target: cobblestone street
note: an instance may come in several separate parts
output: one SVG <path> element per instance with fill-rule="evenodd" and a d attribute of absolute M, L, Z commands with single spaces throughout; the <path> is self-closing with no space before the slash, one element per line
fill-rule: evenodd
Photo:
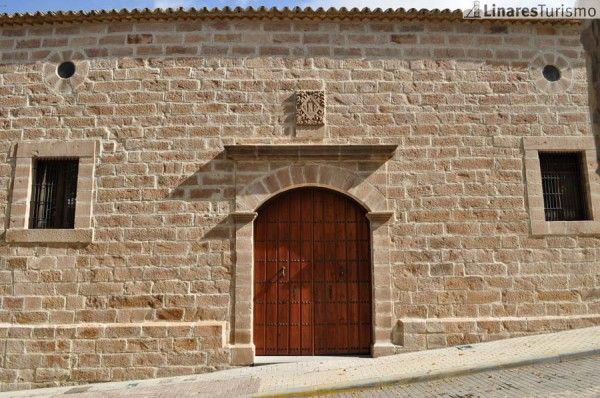
<path fill-rule="evenodd" d="M 338 397 L 440 397 L 448 398 L 507 397 L 600 397 L 600 355 L 587 358 L 557 363 L 545 364 L 479 373 L 466 376 L 442 379 L 434 381 L 353 391 L 333 396 Z"/>

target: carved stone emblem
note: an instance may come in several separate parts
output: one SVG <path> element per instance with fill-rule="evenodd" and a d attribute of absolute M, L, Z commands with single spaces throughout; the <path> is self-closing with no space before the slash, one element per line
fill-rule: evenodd
<path fill-rule="evenodd" d="M 324 124 L 325 108 L 325 95 L 324 91 L 298 91 L 296 94 L 296 125 L 301 126 L 318 126 Z"/>

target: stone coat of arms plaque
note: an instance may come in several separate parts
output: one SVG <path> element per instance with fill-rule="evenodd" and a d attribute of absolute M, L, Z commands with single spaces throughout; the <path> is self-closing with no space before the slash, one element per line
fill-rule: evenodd
<path fill-rule="evenodd" d="M 296 125 L 301 126 L 319 126 L 324 124 L 325 108 L 325 95 L 324 91 L 298 91 L 296 94 Z"/>

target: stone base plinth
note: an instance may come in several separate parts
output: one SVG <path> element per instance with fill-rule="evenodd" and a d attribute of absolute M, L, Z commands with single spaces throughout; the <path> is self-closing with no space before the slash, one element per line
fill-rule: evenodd
<path fill-rule="evenodd" d="M 451 346 L 476 343 L 548 332 L 555 332 L 572 329 L 600 325 L 600 315 L 575 315 L 571 316 L 558 316 L 466 318 L 434 318 L 430 319 L 408 318 L 399 319 L 395 328 L 395 343 L 399 344 L 402 351 L 413 351 L 440 348 Z"/>
<path fill-rule="evenodd" d="M 379 342 L 372 345 L 371 350 L 371 354 L 373 358 L 391 355 L 398 353 L 398 348 L 402 348 L 390 343 Z"/>
<path fill-rule="evenodd" d="M 230 346 L 231 358 L 231 365 L 242 366 L 252 365 L 254 362 L 255 352 L 255 348 L 254 344 L 236 344 Z"/>
<path fill-rule="evenodd" d="M 198 322 L 148 322 L 123 324 L 109 323 L 48 325 L 28 325 L 0 324 L 0 341 L 6 342 L 6 350 L 2 354 L 0 373 L 1 379 L 0 390 L 9 390 L 44 387 L 73 384 L 164 377 L 208 372 L 230 366 L 229 351 L 225 344 L 226 323 L 219 321 L 202 321 Z"/>

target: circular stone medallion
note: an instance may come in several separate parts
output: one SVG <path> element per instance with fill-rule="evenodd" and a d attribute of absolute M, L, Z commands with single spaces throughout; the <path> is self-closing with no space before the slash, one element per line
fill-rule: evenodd
<path fill-rule="evenodd" d="M 44 80 L 52 90 L 56 91 L 63 94 L 72 94 L 77 92 L 77 89 L 81 87 L 85 81 L 89 70 L 89 64 L 82 53 L 70 50 L 51 53 L 43 67 L 43 72 Z"/>
<path fill-rule="evenodd" d="M 553 94 L 562 94 L 571 87 L 573 75 L 572 68 L 567 58 L 560 54 L 553 52 L 546 52 L 538 54 L 530 63 L 529 68 L 530 76 L 533 84 L 538 91 Z"/>

